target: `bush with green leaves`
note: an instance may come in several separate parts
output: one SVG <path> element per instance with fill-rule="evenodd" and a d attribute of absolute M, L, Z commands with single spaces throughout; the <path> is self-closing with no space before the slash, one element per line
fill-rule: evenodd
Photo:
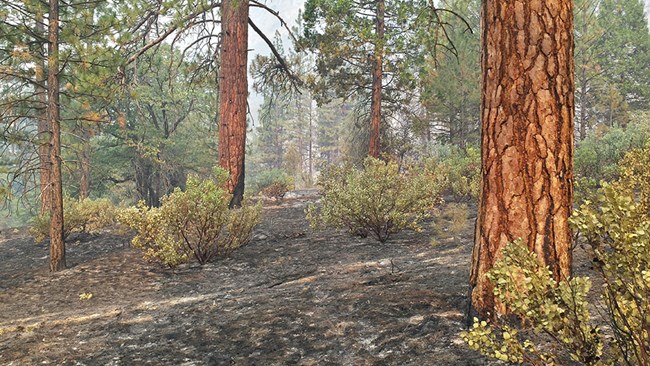
<path fill-rule="evenodd" d="M 620 163 L 619 177 L 618 187 L 634 197 L 645 211 L 650 215 L 650 139 L 648 139 L 643 148 L 635 148 L 628 152 Z"/>
<path fill-rule="evenodd" d="M 519 243 L 511 244 L 504 249 L 502 258 L 487 275 L 495 287 L 494 294 L 510 314 L 517 316 L 525 328 L 517 330 L 503 318 L 492 324 L 475 319 L 473 329 L 462 335 L 471 347 L 490 357 L 511 362 L 538 365 L 566 365 L 570 364 L 593 365 L 650 365 L 650 229 L 650 219 L 646 208 L 618 186 L 604 183 L 593 201 L 586 200 L 572 216 L 571 222 L 589 244 L 595 267 L 604 286 L 595 289 L 603 292 L 591 304 L 587 295 L 591 285 L 589 277 L 577 277 L 564 280 L 556 284 L 547 268 L 540 265 L 535 256 Z M 600 308 L 602 317 L 591 317 L 589 308 Z"/>
<path fill-rule="evenodd" d="M 319 210 L 313 203 L 307 208 L 307 217 L 313 229 L 325 226 L 332 226 L 338 228 L 346 228 L 352 233 L 364 237 L 369 235 L 384 243 L 393 234 L 408 228 L 416 230 L 420 229 L 419 223 L 431 214 L 431 210 L 440 200 L 441 181 L 425 170 L 412 166 L 403 173 L 395 162 L 387 162 L 368 157 L 364 162 L 364 167 L 361 171 L 350 164 L 331 167 L 322 173 L 319 182 L 323 192 L 322 205 Z"/>
<path fill-rule="evenodd" d="M 464 151 L 454 146 L 444 146 L 435 151 L 434 156 L 428 159 L 426 163 L 428 169 L 434 171 L 439 177 L 447 177 L 443 191 L 458 198 L 477 201 L 480 188 L 480 169 L 481 163 L 480 150 L 470 146 Z"/>
<path fill-rule="evenodd" d="M 650 124 L 646 121 L 641 121 L 629 124 L 625 127 L 615 127 L 611 128 L 602 126 L 595 130 L 584 139 L 576 144 L 574 163 L 575 174 L 576 178 L 588 178 L 594 181 L 613 181 L 619 177 L 619 169 L 618 164 L 628 151 L 637 148 L 641 148 L 650 136 Z"/>
<path fill-rule="evenodd" d="M 251 191 L 255 193 L 261 193 L 265 196 L 275 198 L 282 198 L 286 192 L 294 188 L 294 181 L 292 177 L 287 174 L 283 169 L 275 169 L 265 170 L 255 175 L 250 184 Z"/>
<path fill-rule="evenodd" d="M 106 228 L 113 226 L 116 222 L 116 215 L 117 209 L 113 203 L 108 199 L 88 199 L 79 200 L 68 197 L 64 197 L 64 239 L 68 237 L 71 233 L 82 233 L 95 234 Z M 48 238 L 50 234 L 50 219 L 49 214 L 36 216 L 32 220 L 29 232 L 37 243 L 42 242 Z"/>
<path fill-rule="evenodd" d="M 193 176 L 188 177 L 186 191 L 177 189 L 168 196 L 163 197 L 161 206 L 157 208 L 146 207 L 142 201 L 135 207 L 125 211 L 119 217 L 121 222 L 135 230 L 136 234 L 132 241 L 134 247 L 141 249 L 146 259 L 158 262 L 171 268 L 195 258 L 201 265 L 219 257 L 226 256 L 236 249 L 247 243 L 251 238 L 253 229 L 260 221 L 261 203 L 255 205 L 245 199 L 241 208 L 229 209 L 231 195 L 224 189 L 227 173 L 220 169 L 215 169 L 215 179 L 202 180 Z"/>

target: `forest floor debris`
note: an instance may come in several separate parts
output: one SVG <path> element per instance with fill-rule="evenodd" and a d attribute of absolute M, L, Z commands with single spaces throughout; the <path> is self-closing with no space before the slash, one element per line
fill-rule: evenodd
<path fill-rule="evenodd" d="M 192 264 L 169 270 L 144 262 L 138 251 L 130 247 L 128 238 L 108 233 L 93 237 L 71 238 L 67 251 L 68 270 L 52 274 L 47 271 L 48 247 L 36 244 L 22 232 L 5 231 L 0 238 L 0 364 L 7 365 L 329 365 L 483 365 L 487 362 L 463 343 L 459 336 L 464 327 L 473 218 L 470 209 L 466 227 L 459 231 L 457 218 L 448 219 L 454 230 L 446 231 L 444 217 L 437 217 L 435 226 L 425 222 L 425 232 L 402 232 L 385 244 L 333 231 L 310 231 L 303 212 L 309 197 L 298 197 L 265 207 L 264 219 L 251 242 L 228 258 L 202 266 Z"/>

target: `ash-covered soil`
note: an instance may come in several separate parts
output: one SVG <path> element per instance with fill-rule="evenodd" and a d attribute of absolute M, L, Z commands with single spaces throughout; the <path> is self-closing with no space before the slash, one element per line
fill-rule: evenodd
<path fill-rule="evenodd" d="M 251 242 L 228 258 L 203 266 L 191 265 L 172 270 L 163 269 L 142 260 L 138 251 L 130 247 L 129 238 L 111 234 L 69 240 L 67 255 L 69 270 L 52 274 L 47 271 L 48 247 L 36 244 L 21 232 L 3 232 L 0 243 L 0 365 L 424 365 L 484 365 L 484 359 L 466 347 L 458 335 L 464 325 L 473 220 L 471 212 L 463 229 L 459 231 L 457 219 L 447 228 L 443 216 L 425 225 L 424 233 L 403 232 L 384 244 L 333 231 L 311 232 L 304 217 L 305 199 L 291 199 L 265 208 L 264 219 Z M 80 299 L 81 294 L 93 294 L 91 299 Z"/>

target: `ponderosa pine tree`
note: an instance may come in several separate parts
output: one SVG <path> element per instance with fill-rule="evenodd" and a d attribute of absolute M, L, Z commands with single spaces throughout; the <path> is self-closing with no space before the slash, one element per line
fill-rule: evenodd
<path fill-rule="evenodd" d="M 384 129 L 382 126 L 389 112 L 386 105 L 392 103 L 397 111 L 409 99 L 402 91 L 413 89 L 412 79 L 407 71 L 406 54 L 415 50 L 407 45 L 412 35 L 410 27 L 406 25 L 413 23 L 413 7 L 404 2 L 380 0 L 359 2 L 355 1 L 308 0 L 305 5 L 305 27 L 301 45 L 317 53 L 316 66 L 318 77 L 310 84 L 321 106 L 336 98 L 341 98 L 345 101 L 352 100 L 361 104 L 361 118 L 369 127 L 368 156 L 379 157 L 381 149 L 380 137 Z M 390 88 L 384 81 L 385 77 L 390 79 Z"/>
<path fill-rule="evenodd" d="M 246 133 L 248 84 L 247 79 L 248 27 L 249 0 L 226 0 L 221 3 L 222 27 L 221 62 L 219 72 L 219 99 L 220 103 L 219 114 L 219 165 L 230 173 L 228 188 L 233 195 L 230 207 L 240 207 L 243 199 L 244 190 Z"/>
<path fill-rule="evenodd" d="M 486 277 L 486 272 L 490 270 L 506 244 L 520 238 L 544 265 L 548 266 L 556 280 L 566 279 L 571 274 L 571 234 L 568 221 L 572 208 L 573 180 L 574 86 L 572 0 L 516 1 L 485 0 L 482 6 L 482 87 L 481 110 L 482 181 L 470 280 L 472 306 L 483 316 L 495 316 L 500 307 L 495 301 L 492 286 Z"/>
<path fill-rule="evenodd" d="M 50 161 L 51 165 L 50 176 L 50 197 L 51 201 L 50 212 L 50 271 L 59 271 L 66 268 L 63 211 L 63 195 L 61 169 L 61 127 L 59 97 L 59 7 L 58 0 L 49 0 L 48 56 L 47 69 L 48 81 L 47 85 L 48 97 L 47 102 L 48 124 L 50 128 Z"/>

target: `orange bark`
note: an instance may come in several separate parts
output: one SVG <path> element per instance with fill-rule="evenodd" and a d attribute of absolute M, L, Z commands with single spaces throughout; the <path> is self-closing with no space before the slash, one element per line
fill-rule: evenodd
<path fill-rule="evenodd" d="M 230 207 L 236 207 L 241 206 L 244 191 L 246 128 L 247 97 L 248 93 L 247 74 L 248 28 L 249 0 L 224 0 L 221 7 L 222 15 L 222 36 L 221 61 L 219 73 L 219 96 L 220 100 L 219 121 L 219 164 L 230 173 L 228 188 L 233 195 Z"/>
<path fill-rule="evenodd" d="M 48 122 L 51 130 L 50 151 L 51 168 L 50 175 L 51 198 L 50 215 L 51 219 L 50 228 L 50 271 L 58 271 L 66 268 L 65 249 L 63 234 L 64 223 L 63 218 L 63 201 L 61 167 L 61 135 L 59 97 L 59 9 L 58 0 L 50 0 L 49 23 L 48 81 Z"/>
<path fill-rule="evenodd" d="M 573 25 L 571 0 L 520 0 L 516 1 L 484 0 L 482 10 L 482 71 L 481 126 L 482 172 L 481 195 L 477 220 L 470 281 L 473 307 L 483 316 L 494 316 L 497 309 L 492 286 L 485 276 L 499 256 L 501 247 L 521 237 L 543 264 L 548 265 L 556 281 L 568 277 L 572 268 L 571 235 L 568 220 L 572 207 L 573 181 L 574 103 Z"/>

